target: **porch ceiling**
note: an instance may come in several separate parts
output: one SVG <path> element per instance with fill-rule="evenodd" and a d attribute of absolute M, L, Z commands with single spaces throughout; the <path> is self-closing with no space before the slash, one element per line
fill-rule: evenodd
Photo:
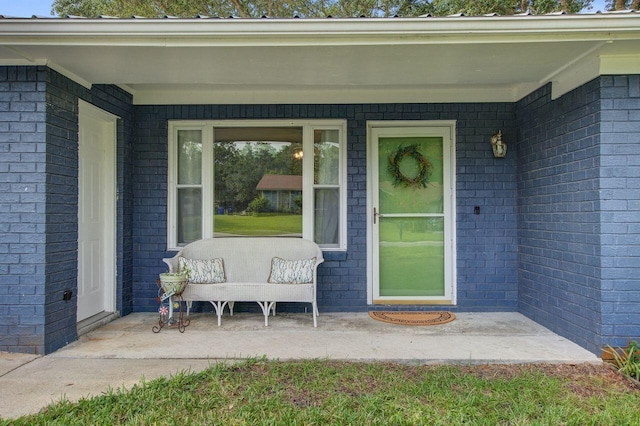
<path fill-rule="evenodd" d="M 0 65 L 46 64 L 83 84 L 119 84 L 134 94 L 134 103 L 269 103 L 515 101 L 541 85 L 552 82 L 557 96 L 601 74 L 640 73 L 640 13 L 624 14 L 509 17 L 311 20 L 165 19 L 156 20 L 0 19 Z"/>

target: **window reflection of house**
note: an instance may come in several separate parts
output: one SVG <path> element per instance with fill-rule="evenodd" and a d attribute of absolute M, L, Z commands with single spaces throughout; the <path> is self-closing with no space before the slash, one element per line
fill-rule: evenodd
<path fill-rule="evenodd" d="M 269 204 L 272 211 L 285 212 L 300 213 L 301 209 L 302 185 L 302 176 L 298 175 L 287 175 L 265 174 L 259 182 L 256 188 L 263 197 L 269 200 Z"/>

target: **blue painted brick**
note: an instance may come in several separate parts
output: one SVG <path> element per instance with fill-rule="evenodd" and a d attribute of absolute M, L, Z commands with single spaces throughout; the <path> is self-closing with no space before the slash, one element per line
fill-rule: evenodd
<path fill-rule="evenodd" d="M 518 125 L 520 133 L 518 160 L 520 259 L 519 310 L 598 354 L 601 345 L 620 339 L 625 333 L 614 335 L 610 323 L 614 321 L 640 328 L 637 319 L 604 315 L 601 325 L 594 321 L 605 308 L 601 300 L 624 300 L 626 290 L 616 290 L 606 280 L 617 275 L 613 270 L 628 271 L 640 267 L 638 259 L 619 257 L 613 263 L 605 254 L 621 245 L 639 241 L 637 230 L 627 243 L 617 238 L 607 238 L 606 232 L 628 237 L 627 223 L 638 217 L 637 206 L 631 209 L 626 201 L 630 197 L 624 193 L 628 183 L 624 177 L 634 175 L 630 168 L 620 167 L 635 161 L 627 152 L 615 159 L 616 149 L 608 146 L 617 146 L 638 132 L 638 124 L 624 111 L 638 108 L 630 99 L 628 87 L 637 76 L 601 77 L 552 102 L 548 88 L 534 92 L 518 103 Z M 531 232 L 541 226 L 550 228 L 555 222 L 562 226 L 552 232 Z M 558 316 L 554 306 L 564 306 L 563 315 Z M 548 265 L 553 269 L 537 268 L 536 264 Z M 553 174 L 545 174 L 554 163 Z M 598 122 L 594 113 L 602 110 Z M 597 139 L 590 136 L 600 134 L 600 146 Z M 615 113 L 607 112 L 614 107 Z"/>
<path fill-rule="evenodd" d="M 21 324 L 43 324 L 50 322 L 47 327 L 13 328 L 20 337 L 4 336 L 0 342 L 0 350 L 18 351 L 32 353 L 48 353 L 68 343 L 76 334 L 75 308 L 56 311 L 55 304 L 44 305 L 43 297 L 61 299 L 57 289 L 75 285 L 77 265 L 75 255 L 77 235 L 77 210 L 75 206 L 77 190 L 77 98 L 93 101 L 100 107 L 123 117 L 125 124 L 119 133 L 121 148 L 131 143 L 132 123 L 131 96 L 116 87 L 95 85 L 91 92 L 46 67 L 0 67 L 0 101 L 10 102 L 9 108 L 0 108 L 0 150 L 3 154 L 0 163 L 6 163 L 10 166 L 0 168 L 0 182 L 13 182 L 6 192 L 0 191 L 0 206 L 11 206 L 9 210 L 0 209 L 1 220 L 0 231 L 19 238 L 8 245 L 2 244 L 0 249 L 11 253 L 0 258 L 0 287 L 21 296 L 17 299 L 7 297 L 0 301 L 0 322 L 17 321 Z M 118 190 L 122 201 L 131 202 L 130 177 L 134 171 L 130 157 L 119 156 Z M 131 254 L 130 221 L 126 232 L 122 232 L 124 219 L 118 217 L 119 235 L 124 235 L 129 243 L 118 247 L 119 253 Z M 122 300 L 122 292 L 131 292 L 131 273 L 129 268 L 128 276 L 119 276 L 119 295 Z M 71 262 L 57 255 L 56 251 L 69 251 Z M 130 305 L 117 307 L 123 314 L 131 311 Z M 5 307 L 10 307 L 7 319 Z M 131 217 L 131 210 L 124 215 Z"/>

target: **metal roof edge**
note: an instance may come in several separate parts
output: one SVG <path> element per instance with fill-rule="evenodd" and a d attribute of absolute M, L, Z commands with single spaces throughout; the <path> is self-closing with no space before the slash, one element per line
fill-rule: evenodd
<path fill-rule="evenodd" d="M 152 17 L 139 15 L 125 16 L 117 16 L 101 15 L 96 18 L 91 18 L 79 15 L 49 16 L 44 15 L 18 16 L 0 15 L 0 19 L 30 19 L 28 20 L 53 19 L 63 20 L 70 19 L 92 19 L 109 18 L 121 20 L 164 20 L 168 19 L 175 20 L 219 19 L 257 20 L 264 19 L 275 21 L 279 21 L 293 19 L 298 19 L 306 21 L 313 20 L 324 20 L 371 19 L 369 20 L 378 19 L 386 20 L 395 19 L 413 19 L 436 18 L 458 19 L 461 18 L 485 18 L 501 16 L 504 17 L 515 17 L 531 19 L 542 17 L 558 16 L 569 17 L 581 17 L 597 15 L 610 15 L 631 14 L 640 13 L 640 10 L 630 9 L 623 10 L 605 11 L 598 10 L 593 12 L 583 13 L 568 13 L 564 11 L 553 12 L 542 14 L 536 14 L 528 11 L 511 15 L 501 15 L 495 12 L 477 15 L 468 15 L 464 13 L 437 16 L 430 13 L 417 16 L 401 16 L 397 15 L 385 17 L 354 16 L 350 17 L 334 17 L 330 15 L 323 17 L 317 17 L 301 18 L 297 15 L 289 17 L 272 17 L 264 15 L 259 17 L 252 17 L 246 18 L 234 16 L 223 17 L 219 16 L 210 16 L 199 14 L 192 17 L 181 17 L 169 15 L 165 15 L 161 17 Z"/>
<path fill-rule="evenodd" d="M 86 44 L 94 40 L 136 39 L 139 44 L 157 44 L 159 39 L 166 41 L 172 40 L 203 39 L 209 44 L 224 39 L 251 40 L 255 43 L 267 42 L 271 39 L 302 41 L 317 45 L 328 39 L 374 39 L 436 36 L 445 37 L 452 36 L 486 35 L 493 40 L 506 37 L 521 40 L 534 36 L 572 35 L 581 38 L 580 34 L 599 40 L 622 34 L 633 34 L 632 39 L 640 38 L 640 13 L 616 14 L 503 16 L 404 18 L 394 18 L 286 19 L 253 19 L 169 18 L 122 19 L 107 17 L 92 19 L 15 19 L 0 19 L 0 37 L 28 42 L 32 40 L 41 42 L 46 38 L 48 43 Z"/>

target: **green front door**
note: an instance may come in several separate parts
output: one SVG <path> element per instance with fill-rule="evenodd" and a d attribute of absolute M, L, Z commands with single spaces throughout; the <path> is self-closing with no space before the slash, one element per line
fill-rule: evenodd
<path fill-rule="evenodd" d="M 451 203 L 451 146 L 450 127 L 408 127 L 404 128 L 374 128 L 372 132 L 373 175 L 372 180 L 372 214 L 374 303 L 451 303 L 452 286 L 451 267 L 452 262 Z"/>

